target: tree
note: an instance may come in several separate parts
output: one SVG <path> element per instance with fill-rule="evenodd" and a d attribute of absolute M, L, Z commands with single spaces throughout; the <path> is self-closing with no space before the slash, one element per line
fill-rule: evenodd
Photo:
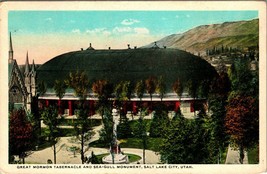
<path fill-rule="evenodd" d="M 137 82 L 135 87 L 135 91 L 137 96 L 140 100 L 141 103 L 143 96 L 143 95 L 145 91 L 145 84 L 143 80 L 141 80 Z"/>
<path fill-rule="evenodd" d="M 158 104 L 155 108 L 155 112 L 150 125 L 150 137 L 162 137 L 164 133 L 164 132 L 168 126 L 170 122 L 168 115 L 168 110 L 166 106 L 162 103 L 160 104 Z"/>
<path fill-rule="evenodd" d="M 210 113 L 210 117 L 206 118 L 206 129 L 209 133 L 210 134 L 210 138 L 209 142 L 207 146 L 208 146 L 210 162 L 212 163 L 216 163 L 216 160 L 219 164 L 221 161 L 221 153 L 226 146 L 228 145 L 227 140 L 228 142 L 228 136 L 227 136 L 224 124 L 225 121 L 226 111 L 227 100 L 229 92 L 230 92 L 231 86 L 227 73 L 224 71 L 222 71 L 217 78 L 215 78 L 211 81 L 208 99 Z"/>
<path fill-rule="evenodd" d="M 113 117 L 111 112 L 111 108 L 104 108 L 103 113 L 104 113 L 103 118 L 103 122 L 104 128 L 101 129 L 99 133 L 100 134 L 100 138 L 99 139 L 102 144 L 104 144 L 105 147 L 109 147 L 110 146 L 113 139 Z"/>
<path fill-rule="evenodd" d="M 174 82 L 173 86 L 173 90 L 177 95 L 179 98 L 180 101 L 183 93 L 183 87 L 184 89 L 182 82 L 178 79 Z"/>
<path fill-rule="evenodd" d="M 46 93 L 47 89 L 47 86 L 44 81 L 40 81 L 42 82 L 38 83 L 38 88 L 39 96 L 41 96 Z"/>
<path fill-rule="evenodd" d="M 94 82 L 92 86 L 92 91 L 97 95 L 98 99 L 98 110 L 102 118 L 103 124 L 104 124 L 104 128 L 100 130 L 100 141 L 107 146 L 109 145 L 112 146 L 111 141 L 112 143 L 113 137 L 113 119 L 111 111 L 112 109 L 111 103 L 109 101 L 109 97 L 110 99 L 113 90 L 113 86 L 106 80 L 99 80 L 95 82 Z M 118 94 L 119 96 L 119 91 Z"/>
<path fill-rule="evenodd" d="M 128 118 L 127 118 L 125 113 L 121 113 L 120 117 L 120 121 L 118 126 L 117 127 L 117 135 L 118 139 L 130 138 L 132 135 L 132 133 L 131 128 L 129 123 Z"/>
<path fill-rule="evenodd" d="M 196 81 L 191 79 L 188 81 L 187 87 L 188 89 L 188 93 L 194 100 L 197 96 L 197 93 L 198 85 Z"/>
<path fill-rule="evenodd" d="M 97 95 L 100 100 L 108 100 L 109 96 L 110 97 L 113 90 L 112 85 L 106 80 L 97 80 L 97 81 L 93 83 L 92 88 L 93 92 Z"/>
<path fill-rule="evenodd" d="M 60 115 L 62 111 L 61 110 L 61 100 L 63 97 L 65 93 L 66 89 L 67 86 L 66 86 L 65 82 L 60 80 L 56 80 L 54 84 L 54 88 L 56 95 L 59 99 L 59 107 L 58 105 L 59 109 L 59 110 Z"/>
<path fill-rule="evenodd" d="M 221 154 L 225 148 L 227 144 L 228 136 L 227 136 L 224 124 L 225 121 L 226 111 L 225 107 L 227 103 L 225 99 L 221 97 L 217 96 L 218 97 L 211 98 L 209 103 L 210 107 L 211 115 L 210 117 L 206 119 L 206 128 L 207 130 L 210 134 L 210 140 L 208 144 L 207 144 L 210 154 L 210 159 L 211 163 L 215 163 L 216 162 L 220 163 L 221 161 Z"/>
<path fill-rule="evenodd" d="M 89 81 L 87 76 L 85 72 L 83 71 L 78 71 L 78 70 L 75 72 L 71 72 L 69 73 L 69 77 L 65 81 L 66 85 L 71 88 L 74 89 L 75 94 L 80 100 L 84 100 L 86 97 L 88 91 Z"/>
<path fill-rule="evenodd" d="M 161 102 L 163 98 L 165 93 L 166 93 L 166 85 L 164 81 L 163 76 L 160 76 L 160 77 L 157 82 L 156 88 L 156 92 L 160 95 Z"/>
<path fill-rule="evenodd" d="M 147 122 L 144 121 L 144 110 L 140 110 L 140 116 L 137 120 L 132 123 L 134 123 L 132 128 L 133 130 L 133 135 L 135 138 L 139 138 L 142 142 L 143 154 L 143 164 L 145 164 L 145 151 L 147 147 L 147 137 L 148 139 L 147 131 L 148 131 L 147 129 L 148 125 L 147 127 Z"/>
<path fill-rule="evenodd" d="M 137 96 L 140 100 L 140 104 L 139 108 L 141 108 L 142 104 L 142 102 L 141 104 L 142 100 L 145 90 L 145 84 L 143 80 L 141 80 L 137 82 L 135 86 L 135 89 L 134 89 Z"/>
<path fill-rule="evenodd" d="M 123 83 L 124 82 L 121 82 L 117 84 L 114 89 L 114 92 L 116 100 L 120 101 L 123 100 L 122 97 Z"/>
<path fill-rule="evenodd" d="M 254 83 L 252 83 L 253 76 L 251 71 L 249 68 L 249 61 L 246 59 L 237 59 L 231 67 L 229 71 L 229 77 L 231 81 L 232 92 L 247 95 L 257 95 L 254 93 L 252 93 L 253 89 L 255 88 Z M 258 86 L 258 84 L 255 85 Z M 256 91 L 257 93 L 259 92 L 257 91 Z"/>
<path fill-rule="evenodd" d="M 33 140 L 33 128 L 30 122 L 27 120 L 26 113 L 23 109 L 18 109 L 20 110 L 15 110 L 10 113 L 9 120 L 9 156 L 18 155 L 23 161 L 23 165 L 25 162 L 25 158 L 27 155 L 27 151 L 31 149 L 34 141 Z"/>
<path fill-rule="evenodd" d="M 150 95 L 151 101 L 152 103 L 152 94 L 155 93 L 156 87 L 156 78 L 151 76 L 147 79 L 146 80 L 145 82 L 146 86 L 146 90 L 149 95 Z"/>
<path fill-rule="evenodd" d="M 258 101 L 252 97 L 250 96 L 239 95 L 235 95 L 230 98 L 227 107 L 227 112 L 225 120 L 225 125 L 227 134 L 229 134 L 231 143 L 234 147 L 239 149 L 240 155 L 239 161 L 243 165 L 244 151 L 258 143 L 259 139 L 259 114 Z"/>
<path fill-rule="evenodd" d="M 97 81 L 93 83 L 92 87 L 92 91 L 97 95 L 98 99 L 98 111 L 99 111 L 102 118 L 103 121 L 103 117 L 104 111 L 106 108 L 110 108 L 109 103 L 109 101 L 108 101 L 111 96 L 113 89 L 112 85 L 106 80 L 97 80 Z"/>
<path fill-rule="evenodd" d="M 150 107 L 151 111 L 153 109 L 152 106 L 152 96 L 154 92 L 155 94 L 156 86 L 156 78 L 151 76 L 147 79 L 146 80 L 145 82 L 146 86 L 146 90 L 147 92 L 150 96 L 151 102 Z"/>
<path fill-rule="evenodd" d="M 145 161 L 145 152 L 147 144 L 147 138 L 146 125 L 142 117 L 140 117 L 138 121 L 139 121 L 139 122 L 138 126 L 140 131 L 142 131 L 139 133 L 141 133 L 139 137 L 142 139 L 143 151 L 143 164 L 147 163 Z"/>
<path fill-rule="evenodd" d="M 89 157 L 88 163 L 95 164 L 100 164 L 100 163 L 97 157 L 92 150 L 91 154 L 90 159 Z"/>
<path fill-rule="evenodd" d="M 131 128 L 129 124 L 128 119 L 126 115 L 127 114 L 125 110 L 124 109 L 126 105 L 126 101 L 131 99 L 130 98 L 132 93 L 132 86 L 130 81 L 123 81 L 121 82 L 115 86 L 114 92 L 116 97 L 117 103 L 117 105 L 116 105 L 119 110 L 120 114 L 120 120 L 119 124 L 117 128 L 117 136 L 119 139 L 123 138 L 127 138 L 131 137 Z"/>
<path fill-rule="evenodd" d="M 54 164 L 56 164 L 56 156 L 57 152 L 61 150 L 62 147 L 60 147 L 57 151 L 57 147 L 56 145 L 57 143 L 60 139 L 60 131 L 58 126 L 59 126 L 61 122 L 63 117 L 58 117 L 58 115 L 57 110 L 53 107 L 51 106 L 44 109 L 41 114 L 43 121 L 43 122 L 48 128 L 45 132 L 46 136 L 48 136 L 49 140 L 50 144 L 51 143 L 53 150 L 54 160 Z"/>
<path fill-rule="evenodd" d="M 75 123 L 74 124 L 74 128 L 76 133 L 76 137 L 79 141 L 81 146 L 80 151 L 82 164 L 84 164 L 85 160 L 85 156 L 84 155 L 87 150 L 89 150 L 86 148 L 85 150 L 85 142 L 89 141 L 91 138 L 93 134 L 90 125 L 91 127 L 91 123 L 89 118 L 88 117 L 89 113 L 88 110 L 88 106 L 83 102 L 78 105 L 77 119 Z"/>
<path fill-rule="evenodd" d="M 167 128 L 166 132 L 164 136 L 163 142 L 160 148 L 161 160 L 162 162 L 170 164 L 196 164 L 205 163 L 207 156 L 207 152 L 205 144 L 206 136 L 203 129 L 202 124 L 197 123 L 197 120 L 186 119 L 183 117 L 178 117 L 172 120 L 170 125 Z"/>
<path fill-rule="evenodd" d="M 79 99 L 78 109 L 77 116 L 77 120 L 75 123 L 74 128 L 77 134 L 77 138 L 80 140 L 81 146 L 81 157 L 82 165 L 85 161 L 84 153 L 87 151 L 84 148 L 85 141 L 91 138 L 91 134 L 90 129 L 91 131 L 90 124 L 91 126 L 90 121 L 88 118 L 89 113 L 88 108 L 88 107 L 85 102 L 88 90 L 89 82 L 88 77 L 85 72 L 81 72 L 77 70 L 75 73 L 70 72 L 68 79 L 64 81 L 70 88 L 74 89 L 75 94 Z"/>
<path fill-rule="evenodd" d="M 131 99 L 131 96 L 133 92 L 133 86 L 131 82 L 129 81 L 123 81 L 121 82 L 115 86 L 114 91 L 117 102 L 117 105 L 120 110 L 121 107 L 125 108 L 127 103 L 127 101 Z M 127 113 L 122 113 L 125 114 Z"/>
<path fill-rule="evenodd" d="M 210 81 L 206 79 L 204 80 L 200 83 L 199 89 L 199 93 L 198 91 L 200 97 L 207 98 L 209 93 L 210 87 Z"/>
<path fill-rule="evenodd" d="M 190 79 L 188 82 L 187 87 L 188 85 L 188 91 L 189 95 L 194 99 L 193 103 L 194 101 L 193 105 L 194 111 L 194 116 L 195 114 L 195 100 L 197 96 L 197 92 L 198 86 L 197 82 L 194 80 Z"/>
<path fill-rule="evenodd" d="M 134 87 L 132 82 L 128 81 L 126 81 L 123 83 L 122 90 L 122 96 L 123 100 L 131 100 L 131 98 L 133 91 Z"/>

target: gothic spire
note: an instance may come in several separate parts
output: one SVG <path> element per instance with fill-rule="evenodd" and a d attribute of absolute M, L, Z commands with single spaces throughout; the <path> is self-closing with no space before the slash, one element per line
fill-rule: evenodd
<path fill-rule="evenodd" d="M 26 56 L 25 69 L 25 73 L 24 71 L 25 76 L 29 76 L 28 75 L 30 71 L 29 63 L 28 56 L 28 50 Z"/>
<path fill-rule="evenodd" d="M 33 60 L 31 68 L 31 72 L 33 73 L 37 70 L 36 69 L 35 65 L 34 60 Z"/>
<path fill-rule="evenodd" d="M 13 51 L 12 40 L 11 31 L 10 33 L 10 37 L 9 50 L 9 62 L 10 64 L 13 59 Z"/>

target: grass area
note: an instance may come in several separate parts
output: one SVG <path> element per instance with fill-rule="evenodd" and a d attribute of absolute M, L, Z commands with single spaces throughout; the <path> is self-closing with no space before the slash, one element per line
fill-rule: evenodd
<path fill-rule="evenodd" d="M 145 125 L 146 125 L 146 131 L 149 132 L 151 121 L 150 119 L 145 119 L 143 120 Z M 132 120 L 130 121 L 129 122 L 130 126 L 132 130 L 135 128 L 138 123 L 138 120 Z"/>
<path fill-rule="evenodd" d="M 122 143 L 120 144 L 121 148 L 134 148 L 143 149 L 143 143 L 141 139 L 137 138 L 127 138 L 129 139 L 124 139 Z M 154 151 L 158 151 L 157 152 L 160 150 L 160 146 L 162 142 L 162 138 L 154 138 L 148 137 L 147 140 L 147 147 L 146 149 Z"/>
<path fill-rule="evenodd" d="M 61 137 L 65 137 L 76 136 L 76 132 L 75 129 L 64 128 L 60 128 L 60 135 Z"/>
<path fill-rule="evenodd" d="M 130 138 L 126 139 L 120 140 L 121 141 L 120 146 L 122 148 L 132 148 L 143 149 L 143 143 L 141 139 L 137 138 Z M 162 139 L 160 138 L 154 138 L 148 137 L 147 142 L 147 150 L 157 151 L 157 153 L 160 149 L 160 146 L 162 142 Z M 106 147 L 98 140 L 91 143 L 90 142 L 90 147 L 109 148 L 107 147 Z"/>
<path fill-rule="evenodd" d="M 248 153 L 248 163 L 251 164 L 258 164 L 259 162 L 259 146 L 256 146 L 248 150 L 247 155 Z"/>
<path fill-rule="evenodd" d="M 71 128 L 59 128 L 59 136 L 61 137 L 65 137 L 76 136 L 76 134 L 75 129 Z M 46 128 L 41 128 L 42 136 L 45 136 L 45 131 L 48 129 Z"/>
<path fill-rule="evenodd" d="M 132 163 L 140 160 L 142 158 L 140 156 L 133 154 L 125 153 L 126 156 L 127 154 L 129 161 L 129 163 Z M 102 158 L 105 156 L 109 155 L 109 153 L 104 153 L 106 154 L 96 155 L 96 156 L 99 162 L 102 163 Z"/>
<path fill-rule="evenodd" d="M 60 125 L 63 126 L 74 126 L 75 122 L 77 122 L 78 119 L 63 119 Z M 90 127 L 93 127 L 101 125 L 102 122 L 101 119 L 89 119 L 91 123 Z"/>

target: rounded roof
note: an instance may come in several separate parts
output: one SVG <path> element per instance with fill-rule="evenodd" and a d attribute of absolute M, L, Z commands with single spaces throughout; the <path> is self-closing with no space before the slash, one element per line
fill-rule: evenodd
<path fill-rule="evenodd" d="M 37 70 L 38 76 L 38 81 L 44 81 L 48 86 L 48 88 L 52 88 L 55 80 L 66 79 L 71 71 L 72 72 L 77 70 L 86 72 L 91 82 L 100 79 L 105 79 L 115 84 L 124 80 L 129 80 L 135 82 L 142 79 L 146 79 L 150 76 L 154 76 L 156 77 L 163 76 L 166 81 L 167 87 L 170 90 L 174 81 L 179 78 L 183 81 L 186 81 L 190 79 L 195 80 L 212 79 L 216 73 L 215 69 L 207 62 L 201 58 L 184 51 L 176 49 L 164 48 L 160 49 L 144 48 L 136 49 L 112 50 L 84 50 L 66 53 L 55 57 L 44 64 Z"/>

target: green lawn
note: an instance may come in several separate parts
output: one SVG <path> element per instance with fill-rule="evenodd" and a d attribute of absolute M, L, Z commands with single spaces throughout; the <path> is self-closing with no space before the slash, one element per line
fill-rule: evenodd
<path fill-rule="evenodd" d="M 257 146 L 253 147 L 253 148 L 248 150 L 247 155 L 248 153 L 248 163 L 251 164 L 258 164 L 259 162 L 259 146 Z"/>
<path fill-rule="evenodd" d="M 151 120 L 149 119 L 145 119 L 143 120 L 146 126 L 146 131 L 149 132 Z M 133 120 L 129 121 L 129 122 L 131 129 L 135 129 L 134 128 L 138 122 L 138 120 Z"/>
<path fill-rule="evenodd" d="M 59 124 L 62 126 L 73 126 L 77 120 L 78 119 L 63 119 L 61 123 Z M 91 123 L 90 127 L 93 127 L 101 125 L 102 122 L 101 119 L 89 119 Z"/>
<path fill-rule="evenodd" d="M 65 137 L 76 136 L 76 134 L 75 129 L 71 128 L 59 128 L 59 136 L 61 137 Z M 45 133 L 44 133 L 47 128 L 41 128 L 42 136 L 45 136 Z"/>
<path fill-rule="evenodd" d="M 127 154 L 130 163 L 138 161 L 142 158 L 139 156 L 138 155 L 125 153 L 126 156 Z M 96 155 L 96 156 L 99 162 L 102 163 L 102 158 L 105 156 L 109 155 L 109 153 L 104 153 L 106 154 Z"/>

